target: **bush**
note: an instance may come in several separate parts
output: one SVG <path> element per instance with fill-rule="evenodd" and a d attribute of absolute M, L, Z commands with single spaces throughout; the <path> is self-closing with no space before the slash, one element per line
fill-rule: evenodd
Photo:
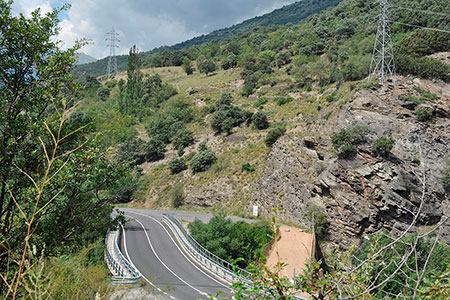
<path fill-rule="evenodd" d="M 446 166 L 442 171 L 442 177 L 441 179 L 444 186 L 444 188 L 449 189 L 450 187 L 450 159 L 449 157 L 446 161 Z"/>
<path fill-rule="evenodd" d="M 177 130 L 173 136 L 171 137 L 171 141 L 173 145 L 178 151 L 182 151 L 183 150 L 187 147 L 193 144 L 195 140 L 194 139 L 193 132 L 184 128 Z"/>
<path fill-rule="evenodd" d="M 217 161 L 217 159 L 214 152 L 206 148 L 206 144 L 207 143 L 203 142 L 199 144 L 199 152 L 193 156 L 191 160 L 190 159 L 190 164 L 191 170 L 195 173 L 206 171 L 209 167 Z"/>
<path fill-rule="evenodd" d="M 99 87 L 97 94 L 102 101 L 103 101 L 107 100 L 110 96 L 110 89 L 106 87 L 101 87 L 100 89 Z"/>
<path fill-rule="evenodd" d="M 249 173 L 255 172 L 255 167 L 252 165 L 248 163 L 247 163 L 243 165 L 242 166 L 242 170 L 244 171 L 251 172 Z"/>
<path fill-rule="evenodd" d="M 121 164 L 128 163 L 132 167 L 141 164 L 145 162 L 145 155 L 144 150 L 145 146 L 145 142 L 140 139 L 132 138 L 119 145 L 116 157 L 117 162 Z"/>
<path fill-rule="evenodd" d="M 305 219 L 311 223 L 315 230 L 316 234 L 319 238 L 321 235 L 322 237 L 325 232 L 327 224 L 327 216 L 319 207 L 315 206 L 308 206 L 306 210 L 305 215 Z"/>
<path fill-rule="evenodd" d="M 356 146 L 367 141 L 367 135 L 370 131 L 369 127 L 363 126 L 358 125 L 347 129 L 343 129 L 337 133 L 332 136 L 332 144 L 334 149 L 338 152 L 341 157 L 348 157 L 352 155 L 356 150 Z"/>
<path fill-rule="evenodd" d="M 269 126 L 269 122 L 266 115 L 265 114 L 261 112 L 256 112 L 258 113 L 253 114 L 252 119 L 253 125 L 254 125 L 256 129 L 260 130 L 267 129 Z"/>
<path fill-rule="evenodd" d="M 184 199 L 185 199 L 184 192 L 184 185 L 182 184 L 178 184 L 174 186 L 170 193 L 172 207 L 177 208 L 178 208 L 183 205 Z"/>
<path fill-rule="evenodd" d="M 187 166 L 184 158 L 172 158 L 174 159 L 170 160 L 169 164 L 168 164 L 171 174 L 177 174 L 187 169 Z"/>
<path fill-rule="evenodd" d="M 282 136 L 286 133 L 286 131 L 285 127 L 278 127 L 271 129 L 268 133 L 265 139 L 265 143 L 268 147 L 272 147 L 275 142 Z"/>
<path fill-rule="evenodd" d="M 233 128 L 241 124 L 249 118 L 251 117 L 251 113 L 244 111 L 237 107 L 232 105 L 231 101 L 232 101 L 231 95 L 227 94 L 223 94 L 216 104 L 214 108 L 215 113 L 213 115 L 211 121 L 211 126 L 213 130 L 217 133 L 225 132 L 229 134 Z"/>
<path fill-rule="evenodd" d="M 145 144 L 144 149 L 144 154 L 145 160 L 150 162 L 155 161 L 157 161 L 164 158 L 165 154 L 165 147 L 166 147 L 165 143 L 161 140 L 157 138 L 150 138 L 150 140 Z"/>
<path fill-rule="evenodd" d="M 257 102 L 255 102 L 253 106 L 256 108 L 263 108 L 264 104 L 266 104 L 268 102 L 268 98 L 264 97 L 262 97 L 258 99 Z"/>
<path fill-rule="evenodd" d="M 270 241 L 273 233 L 270 226 L 266 223 L 261 222 L 253 224 L 250 224 L 240 221 L 233 223 L 228 219 L 226 219 L 224 214 L 220 214 L 213 217 L 207 225 L 198 220 L 196 220 L 188 225 L 188 227 L 194 239 L 207 249 L 216 255 L 228 261 L 234 261 L 239 258 L 244 259 L 236 263 L 241 269 L 247 267 L 251 263 L 258 260 Z"/>
<path fill-rule="evenodd" d="M 387 137 L 383 136 L 377 139 L 376 139 L 372 146 L 373 151 L 378 155 L 385 156 L 390 152 L 395 144 L 395 140 L 391 137 Z"/>
<path fill-rule="evenodd" d="M 207 75 L 210 73 L 214 72 L 216 69 L 216 65 L 213 60 L 209 59 L 204 59 L 206 60 L 201 60 L 197 62 L 197 66 L 200 72 L 200 73 L 204 73 Z"/>
<path fill-rule="evenodd" d="M 293 101 L 294 99 L 291 97 L 280 97 L 275 100 L 279 106 L 281 106 L 289 103 Z"/>
<path fill-rule="evenodd" d="M 432 109 L 424 107 L 423 107 L 416 109 L 415 114 L 418 121 L 424 122 L 431 121 L 433 117 L 433 113 Z"/>

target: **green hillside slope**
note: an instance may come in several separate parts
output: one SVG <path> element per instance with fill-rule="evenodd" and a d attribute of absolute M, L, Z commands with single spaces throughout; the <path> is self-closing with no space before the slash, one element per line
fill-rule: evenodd
<path fill-rule="evenodd" d="M 329 7 L 336 5 L 343 0 L 304 0 L 283 7 L 265 15 L 253 18 L 231 27 L 215 31 L 209 34 L 200 36 L 184 42 L 175 45 L 170 47 L 164 46 L 151 51 L 141 53 L 142 57 L 147 57 L 153 54 L 164 52 L 173 52 L 177 50 L 183 50 L 194 46 L 198 46 L 213 41 L 219 41 L 228 39 L 239 34 L 249 33 L 255 28 L 262 26 L 296 24 L 313 14 L 315 14 Z M 93 63 L 81 65 L 75 70 L 75 74 L 82 76 L 90 75 L 95 76 L 99 76 L 106 73 L 108 58 L 105 58 Z M 117 56 L 118 68 L 121 71 L 126 69 L 127 59 L 128 55 Z M 176 65 L 181 65 L 181 59 L 178 59 Z"/>

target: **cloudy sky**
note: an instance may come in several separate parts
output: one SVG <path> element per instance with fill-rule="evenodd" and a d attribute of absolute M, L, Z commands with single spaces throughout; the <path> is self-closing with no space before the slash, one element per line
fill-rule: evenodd
<path fill-rule="evenodd" d="M 60 25 L 61 29 L 59 38 L 63 41 L 65 47 L 71 47 L 75 39 L 84 38 L 92 40 L 93 44 L 83 48 L 82 52 L 100 59 L 110 54 L 105 40 L 106 34 L 114 26 L 119 35 L 120 43 L 118 51 L 121 55 L 127 53 L 130 47 L 135 44 L 143 51 L 166 45 L 172 45 L 202 34 L 233 25 L 249 18 L 269 12 L 284 5 L 298 1 L 296 0 L 15 0 L 13 6 L 14 12 L 28 15 L 39 6 L 42 12 L 46 12 L 65 3 L 69 3 L 73 6 L 67 11 L 60 15 L 62 21 Z"/>

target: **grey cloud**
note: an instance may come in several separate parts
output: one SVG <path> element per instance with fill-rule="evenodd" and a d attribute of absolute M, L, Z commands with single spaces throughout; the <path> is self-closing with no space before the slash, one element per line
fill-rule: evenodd
<path fill-rule="evenodd" d="M 72 39 L 84 37 L 93 40 L 95 44 L 84 49 L 86 53 L 100 58 L 109 54 L 104 40 L 106 32 L 114 26 L 121 35 L 120 52 L 124 53 L 135 43 L 141 50 L 149 50 L 155 47 L 174 44 L 202 34 L 233 25 L 251 17 L 262 14 L 291 3 L 296 0 L 163 0 L 153 0 L 149 1 L 141 0 L 73 0 L 71 9 L 68 13 L 69 19 L 62 23 L 61 39 L 69 46 Z"/>

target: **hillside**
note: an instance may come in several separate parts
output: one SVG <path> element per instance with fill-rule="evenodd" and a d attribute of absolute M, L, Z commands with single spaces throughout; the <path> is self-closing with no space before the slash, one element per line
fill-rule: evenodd
<path fill-rule="evenodd" d="M 197 61 L 184 60 L 191 68 L 173 66 L 153 68 L 144 67 L 140 70 L 131 64 L 128 73 L 121 72 L 115 79 L 100 83 L 91 93 L 98 96 L 83 106 L 84 114 L 93 116 L 102 140 L 116 149 L 118 162 L 131 164 L 135 178 L 125 179 L 119 202 L 131 202 L 138 206 L 216 209 L 224 207 L 230 214 L 249 215 L 253 205 L 258 205 L 262 213 L 268 216 L 274 205 L 283 208 L 277 216 L 294 223 L 309 227 L 308 210 L 313 207 L 325 214 L 329 228 L 324 237 L 342 246 L 347 246 L 361 237 L 387 229 L 395 233 L 410 221 L 410 212 L 417 203 L 410 199 L 420 197 L 416 176 L 425 162 L 429 167 L 427 202 L 419 225 L 434 225 L 448 215 L 445 175 L 449 141 L 448 114 L 450 71 L 445 52 L 450 50 L 448 34 L 393 26 L 393 35 L 399 81 L 395 86 L 390 82 L 381 87 L 375 82 L 366 82 L 377 27 L 372 20 L 379 10 L 374 4 L 353 0 L 344 0 L 338 5 L 297 25 L 281 26 L 274 31 L 258 29 L 247 36 L 240 35 L 220 45 L 211 42 L 183 53 Z M 438 16 L 415 20 L 420 26 L 446 28 Z M 397 11 L 396 19 L 412 24 L 415 18 L 407 12 Z M 431 0 L 417 0 L 414 5 L 426 5 L 435 10 Z M 214 69 L 203 71 L 204 62 Z M 139 54 L 133 54 L 132 63 L 139 60 Z M 450 236 L 448 227 L 443 235 L 448 240 Z M 171 60 L 169 56 L 160 55 L 160 59 Z M 437 141 L 428 145 L 427 140 Z"/>
<path fill-rule="evenodd" d="M 214 40 L 219 41 L 231 38 L 242 33 L 251 32 L 252 29 L 260 26 L 283 25 L 291 23 L 292 24 L 296 24 L 310 16 L 330 7 L 335 6 L 343 0 L 302 0 L 283 7 L 267 14 L 250 19 L 236 25 L 223 29 L 217 30 L 205 35 L 203 35 L 167 48 L 164 50 L 177 50 L 184 49 L 210 42 Z"/>
<path fill-rule="evenodd" d="M 231 27 L 215 31 L 209 34 L 200 36 L 192 39 L 169 47 L 165 46 L 146 52 L 141 53 L 143 59 L 149 56 L 162 52 L 182 50 L 208 43 L 212 41 L 220 41 L 225 40 L 240 34 L 251 33 L 253 29 L 263 26 L 264 27 L 275 25 L 296 24 L 313 14 L 315 14 L 329 7 L 337 5 L 341 0 L 303 0 L 283 7 L 265 15 L 253 18 Z M 97 76 L 104 75 L 106 72 L 108 58 L 104 58 L 93 63 L 85 64 L 76 68 L 74 73 L 80 76 L 88 76 L 86 75 Z M 118 70 L 122 71 L 126 69 L 127 59 L 126 55 L 117 56 Z"/>

